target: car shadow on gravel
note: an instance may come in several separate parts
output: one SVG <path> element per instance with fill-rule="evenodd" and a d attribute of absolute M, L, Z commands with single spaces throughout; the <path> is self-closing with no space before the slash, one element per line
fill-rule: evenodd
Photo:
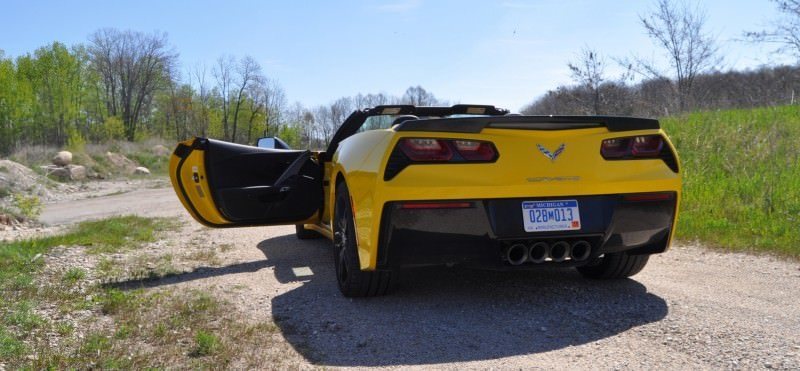
<path fill-rule="evenodd" d="M 301 287 L 272 298 L 273 317 L 284 335 L 297 351 L 312 363 L 325 366 L 371 366 L 432 365 L 451 362 L 486 360 L 545 352 L 605 339 L 635 327 L 662 320 L 669 309 L 665 300 L 647 291 L 646 287 L 635 280 L 603 281 L 586 281 L 575 270 L 544 269 L 531 271 L 501 272 L 443 268 L 410 270 L 403 273 L 399 287 L 389 296 L 365 299 L 342 298 L 336 286 L 330 242 L 326 240 L 299 241 L 291 234 L 265 240 L 258 244 L 280 282 L 302 281 Z M 298 268 L 307 273 L 310 267 L 311 275 L 297 276 Z"/>

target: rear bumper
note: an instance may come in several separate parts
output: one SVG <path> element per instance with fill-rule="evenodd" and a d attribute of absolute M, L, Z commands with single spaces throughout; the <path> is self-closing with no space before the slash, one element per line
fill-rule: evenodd
<path fill-rule="evenodd" d="M 632 254 L 647 254 L 663 252 L 668 246 L 675 219 L 677 193 L 666 193 L 666 199 L 654 199 L 637 197 L 633 194 L 628 194 L 543 198 L 520 198 L 477 200 L 465 200 L 470 207 L 435 209 L 403 209 L 403 202 L 387 202 L 383 209 L 377 257 L 377 268 L 381 269 L 433 265 L 458 264 L 500 269 L 516 269 L 555 264 L 570 266 L 585 264 L 601 254 L 626 251 Z M 581 225 L 580 230 L 552 232 L 525 232 L 520 208 L 523 201 L 535 201 L 548 199 L 576 199 L 580 207 Z M 571 244 L 581 240 L 589 242 L 591 249 L 590 257 L 579 261 L 570 259 L 557 263 L 550 260 L 536 264 L 531 262 L 512 266 L 506 259 L 506 250 L 509 246 L 520 243 L 528 246 L 541 241 L 551 245 L 562 240 Z"/>

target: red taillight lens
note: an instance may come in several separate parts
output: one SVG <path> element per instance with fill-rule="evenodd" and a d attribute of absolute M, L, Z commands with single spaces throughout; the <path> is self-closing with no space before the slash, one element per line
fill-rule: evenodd
<path fill-rule="evenodd" d="M 661 136 L 655 135 L 651 136 L 638 136 L 633 138 L 633 143 L 631 149 L 631 154 L 636 157 L 653 157 L 658 156 L 663 146 L 663 140 Z"/>
<path fill-rule="evenodd" d="M 601 155 L 606 159 L 618 159 L 630 157 L 644 158 L 655 157 L 659 157 L 664 145 L 663 138 L 659 135 L 649 135 L 645 136 L 641 136 L 621 138 L 616 138 L 603 140 L 601 146 Z"/>
<path fill-rule="evenodd" d="M 452 142 L 461 156 L 468 161 L 492 161 L 496 156 L 496 152 L 493 145 L 488 142 L 461 140 L 454 140 Z"/>
<path fill-rule="evenodd" d="M 616 138 L 614 139 L 609 139 L 603 140 L 601 147 L 601 155 L 605 158 L 618 158 L 625 157 L 629 153 L 630 145 L 630 138 Z"/>
<path fill-rule="evenodd" d="M 451 159 L 453 154 L 449 146 L 443 140 L 427 138 L 405 138 L 400 141 L 400 147 L 404 154 L 412 161 L 447 161 Z"/>

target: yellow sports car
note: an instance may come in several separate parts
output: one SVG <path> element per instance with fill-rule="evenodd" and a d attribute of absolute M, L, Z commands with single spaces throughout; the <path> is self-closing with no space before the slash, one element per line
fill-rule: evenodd
<path fill-rule="evenodd" d="M 432 265 L 458 265 L 497 269 L 530 269 L 542 266 L 574 267 L 587 278 L 625 278 L 642 270 L 651 254 L 664 252 L 669 246 L 676 221 L 681 185 L 677 153 L 656 119 L 598 116 L 526 116 L 509 114 L 507 110 L 481 105 L 457 105 L 450 107 L 420 107 L 405 105 L 387 105 L 356 111 L 344 121 L 325 151 L 292 150 L 277 138 L 264 138 L 262 147 L 241 145 L 198 137 L 178 144 L 170 160 L 171 181 L 184 206 L 198 222 L 211 227 L 230 227 L 295 224 L 298 239 L 325 237 L 333 241 L 333 254 L 339 288 L 346 297 L 383 295 L 393 287 L 399 269 Z"/>

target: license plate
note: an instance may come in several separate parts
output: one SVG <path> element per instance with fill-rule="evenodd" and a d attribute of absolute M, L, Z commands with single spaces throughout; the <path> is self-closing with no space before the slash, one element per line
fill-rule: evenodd
<path fill-rule="evenodd" d="M 546 201 L 526 201 L 522 203 L 523 224 L 526 232 L 556 231 L 573 230 L 577 230 L 581 228 L 579 209 L 577 200 L 548 200 Z"/>

